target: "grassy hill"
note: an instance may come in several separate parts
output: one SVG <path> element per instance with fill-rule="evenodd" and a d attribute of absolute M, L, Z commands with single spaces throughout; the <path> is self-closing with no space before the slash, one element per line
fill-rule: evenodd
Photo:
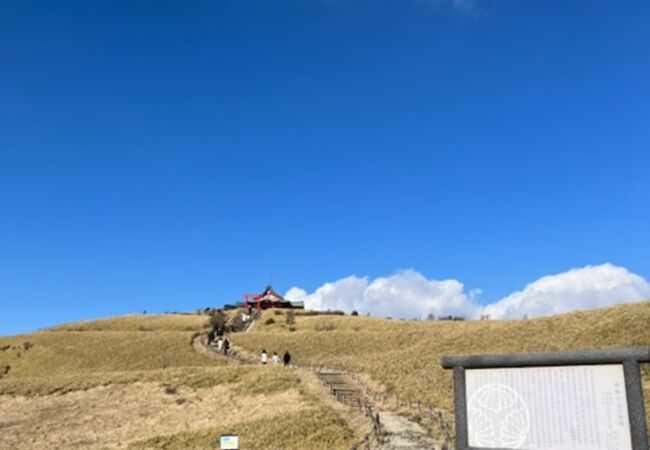
<path fill-rule="evenodd" d="M 225 358 L 199 352 L 192 347 L 192 338 L 207 327 L 207 317 L 199 315 L 136 315 L 66 324 L 42 331 L 16 336 L 0 337 L 0 448 L 216 448 L 220 434 L 235 432 L 245 437 L 246 448 L 257 449 L 280 448 L 303 448 L 306 441 L 311 448 L 349 448 L 357 435 L 335 409 L 319 400 L 302 374 L 280 368 L 240 366 Z"/>
<path fill-rule="evenodd" d="M 312 316 L 296 315 L 295 324 L 290 327 L 279 311 L 267 311 L 250 332 L 233 336 L 234 343 L 256 353 L 260 349 L 282 352 L 287 348 L 298 362 L 346 369 L 367 375 L 371 383 L 381 390 L 453 412 L 453 386 L 451 374 L 440 366 L 440 358 L 445 355 L 528 352 L 625 347 L 630 346 L 650 346 L 650 301 L 638 303 L 571 313 L 536 319 L 518 320 L 448 321 L 412 321 L 350 316 Z M 647 417 L 650 424 L 650 371 L 646 365 L 643 370 Z"/>
<path fill-rule="evenodd" d="M 225 358 L 200 352 L 192 346 L 193 337 L 207 329 L 206 315 L 172 315 L 137 315 L 72 323 L 24 335 L 0 337 L 0 448 L 215 448 L 219 434 L 233 431 L 245 437 L 247 449 L 288 448 L 349 448 L 360 433 L 358 424 L 353 424 L 346 415 L 324 399 L 317 382 L 301 372 L 269 367 L 243 366 Z M 521 352 L 650 345 L 650 301 L 536 319 L 503 321 L 408 321 L 355 316 L 296 315 L 294 323 L 288 323 L 284 311 L 266 311 L 250 331 L 230 336 L 235 345 L 256 354 L 261 348 L 280 353 L 289 350 L 297 363 L 348 369 L 362 375 L 375 389 L 453 412 L 453 387 L 450 373 L 439 366 L 443 355 Z M 643 367 L 646 412 L 650 412 L 650 369 Z"/>

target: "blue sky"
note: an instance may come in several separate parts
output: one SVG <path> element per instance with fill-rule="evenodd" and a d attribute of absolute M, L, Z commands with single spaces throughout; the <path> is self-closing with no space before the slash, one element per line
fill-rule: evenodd
<path fill-rule="evenodd" d="M 541 277 L 591 265 L 625 270 L 645 294 L 650 276 L 650 57 L 649 1 L 495 1 L 357 0 L 130 2 L 36 2 L 20 0 L 0 4 L 0 334 L 16 333 L 64 321 L 130 312 L 194 309 L 235 300 L 244 292 L 261 290 L 270 280 L 281 293 L 298 286 L 307 295 L 327 283 L 355 276 L 369 283 L 405 273 L 428 280 L 458 280 L 464 293 L 481 305 L 503 299 Z"/>

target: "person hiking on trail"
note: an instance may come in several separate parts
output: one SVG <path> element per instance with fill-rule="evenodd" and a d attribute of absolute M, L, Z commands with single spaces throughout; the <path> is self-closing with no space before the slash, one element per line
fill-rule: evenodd
<path fill-rule="evenodd" d="M 265 365 L 267 362 L 268 357 L 265 349 L 262 349 L 260 357 L 261 364 Z"/>
<path fill-rule="evenodd" d="M 230 347 L 230 343 L 226 338 L 223 342 L 223 351 L 224 355 L 228 355 L 228 354 Z"/>
<path fill-rule="evenodd" d="M 214 330 L 212 330 L 208 333 L 207 337 L 207 341 L 208 345 L 211 345 L 213 343 L 215 335 Z"/>
<path fill-rule="evenodd" d="M 280 360 L 280 359 L 276 352 L 273 352 L 272 361 L 273 364 L 275 365 L 279 364 Z"/>
<path fill-rule="evenodd" d="M 217 346 L 217 351 L 222 351 L 223 345 L 223 338 L 221 337 L 219 337 L 216 342 Z"/>
<path fill-rule="evenodd" d="M 291 356 L 288 351 L 285 351 L 285 353 L 283 357 L 284 365 L 287 366 L 290 364 L 291 360 Z"/>

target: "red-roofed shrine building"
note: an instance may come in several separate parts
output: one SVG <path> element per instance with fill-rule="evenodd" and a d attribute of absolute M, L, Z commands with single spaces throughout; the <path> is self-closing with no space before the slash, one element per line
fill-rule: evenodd
<path fill-rule="evenodd" d="M 286 299 L 273 290 L 272 286 L 268 285 L 262 293 L 258 294 L 244 294 L 243 299 L 244 307 L 247 308 L 265 309 L 272 308 L 293 308 L 304 309 L 304 302 L 294 301 Z"/>

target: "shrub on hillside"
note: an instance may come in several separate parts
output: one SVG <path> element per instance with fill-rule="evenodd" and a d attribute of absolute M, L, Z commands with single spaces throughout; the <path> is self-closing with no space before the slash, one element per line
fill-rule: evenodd
<path fill-rule="evenodd" d="M 345 315 L 345 311 L 335 310 L 326 310 L 322 311 L 310 310 L 298 310 L 297 315 L 304 316 L 308 316 L 331 315 L 339 315 L 343 316 Z"/>
<path fill-rule="evenodd" d="M 449 315 L 445 316 L 438 316 L 437 320 L 444 321 L 461 321 L 466 320 L 466 317 L 462 315 Z"/>
<path fill-rule="evenodd" d="M 227 316 L 225 314 L 222 309 L 216 309 L 212 314 L 210 318 L 210 324 L 213 329 L 223 329 L 227 320 Z"/>
<path fill-rule="evenodd" d="M 267 325 L 271 325 L 275 323 L 275 320 L 273 318 L 269 318 L 264 322 L 266 326 Z"/>
<path fill-rule="evenodd" d="M 169 385 L 164 385 L 164 392 L 169 395 L 176 395 L 178 392 L 176 388 L 176 387 Z"/>
<path fill-rule="evenodd" d="M 337 328 L 335 324 L 333 323 L 319 323 L 315 325 L 314 329 L 317 331 L 331 331 L 336 329 Z"/>
<path fill-rule="evenodd" d="M 358 316 L 359 314 L 357 310 L 353 310 L 351 314 L 351 316 Z"/>

